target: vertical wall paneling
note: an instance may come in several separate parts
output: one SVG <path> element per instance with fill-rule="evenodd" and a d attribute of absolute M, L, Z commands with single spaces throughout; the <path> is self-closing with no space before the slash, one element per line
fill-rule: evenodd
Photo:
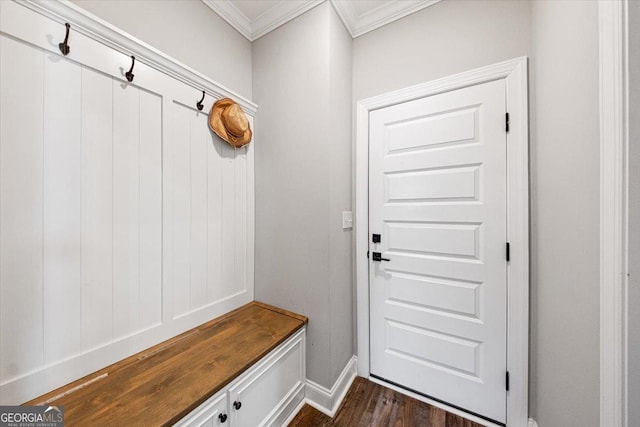
<path fill-rule="evenodd" d="M 208 227 L 207 180 L 207 153 L 206 148 L 207 115 L 194 110 L 190 113 L 191 155 L 191 282 L 190 309 L 194 310 L 206 305 L 207 271 L 207 263 L 208 259 L 207 248 Z"/>
<path fill-rule="evenodd" d="M 235 251 L 235 172 L 234 167 L 235 151 L 226 143 L 220 143 L 222 182 L 222 256 L 222 273 L 221 290 L 224 295 L 232 295 L 237 288 L 234 284 L 235 276 L 235 261 L 234 257 Z"/>
<path fill-rule="evenodd" d="M 247 251 L 246 270 L 247 284 L 246 288 L 249 299 L 254 300 L 254 277 L 255 265 L 254 260 L 255 244 L 255 220 L 254 216 L 255 208 L 255 189 L 254 184 L 255 180 L 254 163 L 255 135 L 255 130 L 253 118 L 249 117 L 251 128 L 254 129 L 253 138 L 247 149 L 247 212 L 246 233 Z"/>
<path fill-rule="evenodd" d="M 235 177 L 234 179 L 235 185 L 235 253 L 234 257 L 235 263 L 235 293 L 241 292 L 247 289 L 247 276 L 246 272 L 248 255 L 247 250 L 247 155 L 248 147 L 245 147 L 235 150 L 234 169 Z"/>
<path fill-rule="evenodd" d="M 43 226 L 44 320 L 44 362 L 49 363 L 66 358 L 81 351 L 81 173 L 81 67 L 57 55 L 44 53 L 44 112 L 43 213 Z"/>
<path fill-rule="evenodd" d="M 174 130 L 172 143 L 173 147 L 173 214 L 174 218 L 173 229 L 173 276 L 172 284 L 173 292 L 173 318 L 183 315 L 189 311 L 190 307 L 191 277 L 191 151 L 191 137 L 190 114 L 189 110 L 178 104 L 174 103 L 171 116 L 172 126 Z"/>
<path fill-rule="evenodd" d="M 112 97 L 113 84 L 111 78 L 87 68 L 82 67 L 82 76 L 82 220 L 82 341 L 83 349 L 87 350 L 106 344 L 111 341 L 113 334 L 113 160 L 112 144 L 113 112 Z"/>
<path fill-rule="evenodd" d="M 173 280 L 174 276 L 173 245 L 173 235 L 174 215 L 173 194 L 174 142 L 176 133 L 173 128 L 175 121 L 173 114 L 175 106 L 170 97 L 164 96 L 162 99 L 162 112 L 163 116 L 162 125 L 162 240 L 163 249 L 162 256 L 162 323 L 169 323 L 173 317 Z M 166 118 L 171 116 L 171 120 Z"/>
<path fill-rule="evenodd" d="M 140 328 L 146 328 L 157 324 L 161 322 L 162 263 L 162 135 L 162 99 L 158 95 L 142 90 L 139 93 L 140 117 L 140 142 L 139 165 L 140 187 L 140 279 L 139 298 Z"/>
<path fill-rule="evenodd" d="M 124 337 L 139 328 L 139 317 L 138 308 L 139 304 L 140 230 L 139 226 L 140 208 L 139 156 L 140 152 L 139 131 L 139 91 L 136 87 L 114 80 L 113 85 L 113 305 L 114 338 Z"/>
<path fill-rule="evenodd" d="M 208 234 L 207 245 L 208 261 L 207 265 L 208 269 L 207 274 L 207 302 L 212 303 L 222 298 L 224 295 L 222 291 L 222 220 L 222 203 L 220 202 L 222 198 L 222 160 L 220 154 L 222 147 L 222 142 L 207 127 L 205 136 L 207 155 L 207 162 L 208 166 L 207 170 L 208 212 Z"/>
<path fill-rule="evenodd" d="M 0 257 L 0 404 L 19 404 L 176 335 L 250 301 L 253 296 L 253 146 L 235 151 L 208 129 L 208 111 L 212 99 L 207 98 L 203 113 L 193 107 L 201 92 L 193 86 L 201 86 L 209 93 L 228 93 L 254 114 L 256 106 L 175 62 L 170 74 L 162 71 L 171 60 L 141 44 L 108 27 L 63 2 L 17 2 L 0 0 Z M 59 18 L 72 24 L 70 56 L 61 56 L 56 41 L 65 35 Z M 123 50 L 138 55 L 134 83 L 125 82 L 122 73 L 131 62 Z M 93 32 L 73 31 L 84 26 Z"/>
<path fill-rule="evenodd" d="M 38 368 L 43 364 L 43 268 L 42 261 L 43 243 L 42 239 L 43 121 L 43 55 L 41 51 L 0 34 L 0 233 L 0 279 L 1 283 L 0 332 L 0 372 L 3 382 Z M 29 121 L 30 126 L 24 126 L 24 119 Z"/>

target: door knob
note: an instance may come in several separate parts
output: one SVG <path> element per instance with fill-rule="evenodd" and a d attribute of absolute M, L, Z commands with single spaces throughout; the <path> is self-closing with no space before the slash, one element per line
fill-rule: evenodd
<path fill-rule="evenodd" d="M 391 260 L 387 258 L 383 258 L 381 253 L 379 252 L 373 252 L 372 255 L 372 260 L 375 261 L 391 261 Z"/>
<path fill-rule="evenodd" d="M 222 413 L 220 414 L 219 415 L 219 419 L 220 423 L 225 423 L 227 419 L 227 414 Z"/>
<path fill-rule="evenodd" d="M 235 401 L 234 400 L 233 405 L 236 410 L 239 410 L 240 409 L 242 405 L 240 401 Z"/>

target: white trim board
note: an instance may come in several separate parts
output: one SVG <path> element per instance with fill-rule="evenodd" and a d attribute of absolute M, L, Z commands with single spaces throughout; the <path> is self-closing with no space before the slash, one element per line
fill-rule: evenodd
<path fill-rule="evenodd" d="M 355 154 L 355 224 L 357 307 L 358 375 L 368 378 L 370 373 L 369 354 L 369 285 L 367 252 L 368 248 L 368 179 L 369 113 L 374 110 L 420 98 L 495 80 L 505 79 L 507 91 L 507 110 L 510 114 L 510 130 L 507 136 L 508 180 L 507 198 L 508 220 L 508 237 L 511 247 L 511 259 L 507 270 L 509 284 L 508 301 L 507 369 L 510 373 L 510 390 L 507 394 L 507 422 L 509 426 L 526 427 L 528 422 L 529 280 L 529 215 L 528 138 L 527 57 L 522 57 L 366 99 L 357 102 Z"/>
<path fill-rule="evenodd" d="M 312 0 L 280 1 L 260 15 L 252 20 L 246 15 L 230 0 L 200 0 L 248 40 L 252 42 L 292 20 L 327 0 Z M 400 1 L 392 0 L 380 1 L 372 8 L 363 13 L 356 15 L 354 8 L 353 0 L 329 0 L 353 39 L 439 2 L 442 0 L 406 0 Z"/>
<path fill-rule="evenodd" d="M 627 351 L 625 338 L 628 306 L 626 306 L 628 262 L 627 246 L 628 226 L 627 214 L 628 204 L 628 176 L 627 172 L 628 156 L 628 89 L 627 0 L 614 1 L 599 0 L 600 111 L 600 426 L 605 427 L 627 427 Z"/>
<path fill-rule="evenodd" d="M 197 90 L 196 95 L 203 90 L 209 95 L 218 99 L 226 97 L 233 98 L 244 110 L 248 115 L 255 116 L 258 106 L 254 103 L 166 54 L 66 0 L 42 2 L 33 0 L 14 0 L 19 4 L 59 22 L 63 25 L 66 21 L 72 23 L 70 34 L 77 32 L 97 41 L 112 49 L 128 56 L 133 54 L 136 58 L 136 62 L 146 64 L 192 87 Z"/>
<path fill-rule="evenodd" d="M 353 356 L 349 361 L 340 375 L 330 390 L 312 381 L 307 380 L 305 394 L 306 403 L 323 413 L 331 417 L 335 415 L 356 376 L 357 357 Z"/>

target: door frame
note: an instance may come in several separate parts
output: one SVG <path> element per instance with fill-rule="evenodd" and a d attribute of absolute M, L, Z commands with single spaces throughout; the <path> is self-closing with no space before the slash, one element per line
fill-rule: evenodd
<path fill-rule="evenodd" d="M 599 45 L 600 139 L 600 426 L 628 426 L 628 307 L 629 265 L 628 252 L 629 220 L 628 216 L 629 202 L 628 148 L 629 142 L 628 116 L 629 112 L 629 55 L 628 0 L 614 2 L 599 0 Z"/>
<path fill-rule="evenodd" d="M 528 422 L 528 365 L 529 343 L 529 171 L 528 148 L 528 86 L 527 57 L 521 57 L 361 100 L 357 102 L 355 154 L 355 231 L 358 375 L 368 378 L 370 374 L 369 262 L 367 256 L 369 248 L 368 236 L 369 200 L 369 113 L 374 110 L 425 97 L 492 81 L 504 79 L 506 83 L 506 104 L 510 122 L 507 138 L 507 237 L 510 244 L 510 261 L 507 267 L 508 300 L 507 305 L 507 367 L 510 379 L 510 389 L 507 393 L 507 425 L 526 427 Z"/>

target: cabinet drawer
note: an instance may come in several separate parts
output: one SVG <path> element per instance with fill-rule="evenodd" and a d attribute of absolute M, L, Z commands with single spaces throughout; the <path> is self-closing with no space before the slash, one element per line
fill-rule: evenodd
<path fill-rule="evenodd" d="M 294 393 L 300 388 L 304 381 L 304 332 L 301 332 L 284 346 L 273 353 L 263 362 L 232 386 L 229 390 L 230 409 L 234 427 L 252 427 L 269 425 L 277 418 L 278 413 Z"/>
<path fill-rule="evenodd" d="M 228 406 L 227 393 L 224 391 L 209 399 L 191 413 L 174 425 L 174 427 L 208 427 L 229 426 L 231 423 L 228 410 Z"/>

